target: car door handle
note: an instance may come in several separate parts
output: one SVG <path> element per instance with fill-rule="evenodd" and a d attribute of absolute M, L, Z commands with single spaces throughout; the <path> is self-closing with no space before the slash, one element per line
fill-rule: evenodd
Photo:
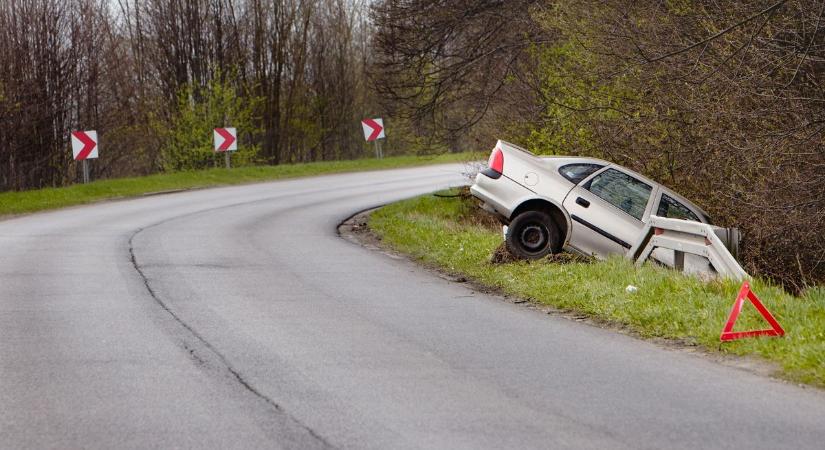
<path fill-rule="evenodd" d="M 589 207 L 590 206 L 590 202 L 587 200 L 581 197 L 578 197 L 575 202 L 585 208 Z"/>

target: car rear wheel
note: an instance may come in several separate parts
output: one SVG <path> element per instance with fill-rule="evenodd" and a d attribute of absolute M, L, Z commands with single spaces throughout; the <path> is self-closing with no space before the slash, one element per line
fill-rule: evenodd
<path fill-rule="evenodd" d="M 527 211 L 518 215 L 511 221 L 506 234 L 506 246 L 510 253 L 521 259 L 539 259 L 559 249 L 559 233 L 558 228 L 549 215 L 540 211 Z"/>

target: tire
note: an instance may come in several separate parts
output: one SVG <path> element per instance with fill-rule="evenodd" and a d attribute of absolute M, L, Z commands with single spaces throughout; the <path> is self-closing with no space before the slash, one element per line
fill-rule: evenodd
<path fill-rule="evenodd" d="M 548 214 L 540 211 L 527 211 L 518 215 L 511 221 L 506 234 L 506 246 L 510 253 L 518 258 L 533 260 L 542 258 L 549 254 L 558 252 L 559 247 L 559 231 L 557 226 Z"/>

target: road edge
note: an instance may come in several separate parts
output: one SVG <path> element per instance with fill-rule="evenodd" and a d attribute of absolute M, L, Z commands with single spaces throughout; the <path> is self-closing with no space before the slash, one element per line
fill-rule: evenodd
<path fill-rule="evenodd" d="M 782 377 L 782 371 L 779 366 L 758 356 L 726 354 L 712 351 L 701 346 L 682 340 L 646 337 L 621 324 L 591 316 L 575 311 L 564 310 L 507 294 L 500 289 L 483 284 L 463 274 L 449 271 L 433 264 L 425 263 L 408 254 L 395 250 L 385 243 L 369 226 L 369 215 L 387 205 L 380 205 L 354 213 L 336 226 L 338 236 L 367 250 L 381 253 L 391 258 L 405 260 L 446 281 L 465 284 L 472 290 L 498 299 L 503 302 L 529 309 L 538 314 L 554 316 L 577 322 L 585 325 L 615 332 L 650 343 L 662 349 L 695 356 L 731 368 L 770 379 L 784 384 L 796 386 L 803 389 L 810 389 L 825 394 L 825 389 L 814 385 L 792 381 Z"/>

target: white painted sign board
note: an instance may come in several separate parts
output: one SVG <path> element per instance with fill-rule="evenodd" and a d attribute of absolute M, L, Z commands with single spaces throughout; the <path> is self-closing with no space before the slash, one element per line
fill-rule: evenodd
<path fill-rule="evenodd" d="M 232 127 L 226 128 L 215 128 L 213 133 L 214 145 L 214 149 L 216 152 L 237 151 L 237 133 L 236 128 Z"/>
<path fill-rule="evenodd" d="M 82 161 L 82 160 L 98 158 L 98 138 L 96 130 L 89 130 L 87 131 L 75 131 L 71 132 L 71 139 L 73 155 L 74 160 Z"/>
<path fill-rule="evenodd" d="M 366 141 L 376 141 L 374 140 L 385 138 L 385 134 L 384 129 L 383 122 L 382 118 L 376 118 L 372 119 L 366 119 L 362 120 L 362 127 L 364 132 L 364 136 Z"/>

